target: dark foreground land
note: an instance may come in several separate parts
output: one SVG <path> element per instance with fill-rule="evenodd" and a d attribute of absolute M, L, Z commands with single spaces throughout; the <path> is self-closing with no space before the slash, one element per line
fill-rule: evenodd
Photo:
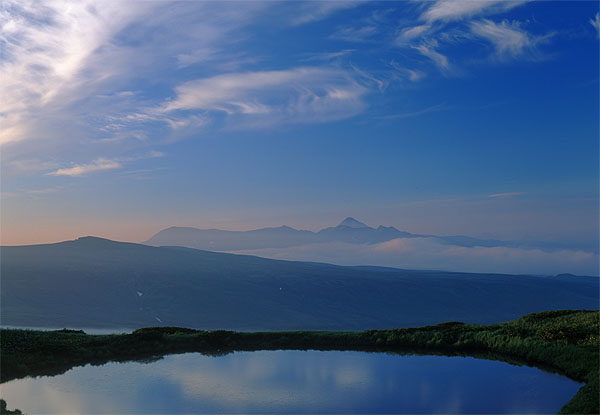
<path fill-rule="evenodd" d="M 599 302 L 600 278 L 569 275 L 541 276 L 406 270 L 376 267 L 348 267 L 317 263 L 285 261 L 175 247 L 154 247 L 90 237 L 85 237 L 74 241 L 32 246 L 0 247 L 2 284 L 0 292 L 0 311 L 3 325 L 22 327 L 82 327 L 139 328 L 158 325 L 251 331 L 294 330 L 347 330 L 356 331 L 430 325 L 450 320 L 483 325 L 512 320 L 529 313 L 565 309 L 597 309 Z"/>
<path fill-rule="evenodd" d="M 562 310 L 530 314 L 515 320 L 499 324 L 484 326 L 452 322 L 417 328 L 344 332 L 304 331 L 242 333 L 227 331 L 202 331 L 173 327 L 155 327 L 136 330 L 130 334 L 110 335 L 88 335 L 81 331 L 65 330 L 53 331 L 1 330 L 0 382 L 29 376 L 58 375 L 73 367 L 87 364 L 100 365 L 110 361 L 147 360 L 159 359 L 166 354 L 196 352 L 212 355 L 220 355 L 236 351 L 287 349 L 348 350 L 405 354 L 427 354 L 460 355 L 505 361 L 512 364 L 533 366 L 559 373 L 575 380 L 586 383 L 569 402 L 562 407 L 561 413 L 600 413 L 599 350 L 599 311 Z M 18 403 L 9 403 L 18 407 Z"/>

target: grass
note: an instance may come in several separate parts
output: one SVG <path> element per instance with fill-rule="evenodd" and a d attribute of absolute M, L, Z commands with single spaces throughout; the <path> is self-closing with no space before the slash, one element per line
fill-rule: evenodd
<path fill-rule="evenodd" d="M 570 401 L 563 406 L 561 413 L 600 413 L 599 350 L 599 311 L 562 310 L 530 314 L 515 320 L 495 325 L 481 326 L 452 322 L 416 328 L 346 332 L 313 331 L 263 332 L 202 331 L 173 327 L 153 327 L 136 330 L 130 334 L 110 335 L 88 335 L 81 331 L 65 330 L 54 331 L 2 330 L 0 341 L 0 383 L 28 376 L 53 375 L 63 373 L 73 367 L 88 364 L 100 365 L 110 361 L 143 360 L 153 359 L 168 354 L 190 352 L 219 355 L 234 351 L 293 349 L 380 351 L 384 352 L 461 355 L 505 361 L 514 364 L 534 366 L 561 374 L 585 384 Z"/>

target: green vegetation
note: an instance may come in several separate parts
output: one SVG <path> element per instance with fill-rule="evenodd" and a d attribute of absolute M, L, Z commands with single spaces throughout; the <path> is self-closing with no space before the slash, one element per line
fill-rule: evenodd
<path fill-rule="evenodd" d="M 156 359 L 166 354 L 190 352 L 218 355 L 236 351 L 288 349 L 346 350 L 455 355 L 466 355 L 540 367 L 586 383 L 562 409 L 562 413 L 600 413 L 599 396 L 599 324 L 600 312 L 563 310 L 530 314 L 513 321 L 489 326 L 470 325 L 454 322 L 417 328 L 363 331 L 359 332 L 293 331 L 285 332 L 260 332 L 202 331 L 173 327 L 155 327 L 136 330 L 132 334 L 112 335 L 88 335 L 80 331 L 64 330 L 46 332 L 23 330 L 1 330 L 1 382 L 28 376 L 60 374 L 72 367 L 89 363 L 99 365 L 109 361 L 146 360 Z"/>

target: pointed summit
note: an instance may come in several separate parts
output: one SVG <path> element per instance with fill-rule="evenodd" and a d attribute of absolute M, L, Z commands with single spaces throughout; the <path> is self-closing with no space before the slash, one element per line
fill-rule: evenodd
<path fill-rule="evenodd" d="M 367 225 L 351 217 L 347 217 L 337 226 L 344 226 L 354 228 L 370 228 Z"/>

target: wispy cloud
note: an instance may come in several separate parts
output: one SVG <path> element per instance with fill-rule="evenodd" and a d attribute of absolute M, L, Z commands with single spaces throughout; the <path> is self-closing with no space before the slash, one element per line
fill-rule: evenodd
<path fill-rule="evenodd" d="M 400 113 L 393 114 L 379 117 L 381 119 L 399 119 L 416 117 L 433 112 L 441 111 L 448 108 L 447 107 L 446 103 L 439 104 L 428 107 L 421 110 L 408 112 Z"/>
<path fill-rule="evenodd" d="M 595 18 L 589 20 L 591 25 L 596 29 L 598 37 L 600 38 L 600 13 L 596 13 Z"/>
<path fill-rule="evenodd" d="M 404 67 L 394 60 L 392 60 L 389 64 L 393 69 L 395 73 L 395 78 L 406 79 L 410 80 L 412 82 L 417 82 L 424 78 L 427 75 L 424 71 L 416 69 L 412 69 Z"/>
<path fill-rule="evenodd" d="M 48 173 L 48 175 L 57 176 L 69 176 L 73 177 L 82 176 L 92 173 L 109 170 L 118 169 L 122 167 L 122 165 L 119 161 L 101 158 L 99 158 L 88 164 L 75 165 L 69 168 L 62 168 L 52 172 Z"/>
<path fill-rule="evenodd" d="M 488 197 L 493 198 L 504 198 L 517 196 L 525 194 L 524 192 L 507 192 L 503 193 L 499 193 L 493 194 L 488 195 Z"/>
<path fill-rule="evenodd" d="M 54 109 L 68 105 L 79 96 L 76 92 L 85 80 L 108 75 L 110 71 L 95 71 L 86 75 L 82 74 L 93 53 L 115 33 L 153 5 L 145 4 L 135 5 L 111 2 L 97 3 L 83 1 L 70 4 L 26 2 L 8 2 L 0 15 L 0 24 L 2 28 L 3 58 L 0 68 L 1 81 L 0 86 L 0 113 L 4 114 L 2 143 L 21 140 L 26 137 L 30 129 L 23 127 L 36 111 L 50 107 Z"/>
<path fill-rule="evenodd" d="M 12 197 L 10 198 L 19 197 L 23 197 L 37 200 L 45 198 L 50 195 L 64 190 L 69 186 L 63 185 L 59 186 L 55 186 L 38 188 L 32 188 L 19 190 L 15 192 L 2 192 L 2 197 Z"/>
<path fill-rule="evenodd" d="M 496 51 L 496 55 L 503 58 L 508 57 L 517 57 L 527 52 L 531 54 L 536 52 L 535 48 L 541 42 L 547 39 L 551 35 L 539 36 L 533 36 L 523 29 L 519 22 L 510 22 L 505 20 L 498 24 L 485 18 L 480 21 L 470 23 L 471 29 L 473 34 L 487 40 L 492 43 Z"/>
<path fill-rule="evenodd" d="M 446 49 L 461 43 L 472 42 L 477 38 L 482 38 L 492 43 L 495 49 L 494 58 L 514 58 L 528 53 L 529 57 L 540 55 L 535 46 L 553 35 L 535 36 L 527 32 L 518 21 L 509 22 L 504 19 L 500 24 L 481 17 L 502 13 L 528 2 L 520 1 L 490 0 L 486 1 L 456 0 L 439 0 L 423 3 L 424 10 L 419 17 L 420 23 L 416 25 L 400 28 L 394 42 L 397 47 L 410 47 L 427 57 L 441 70 L 447 72 L 451 65 Z M 455 72 L 461 69 L 454 67 Z M 475 22 L 475 18 L 481 19 Z"/>
<path fill-rule="evenodd" d="M 368 41 L 371 37 L 377 33 L 377 26 L 363 26 L 361 27 L 345 27 L 339 29 L 330 36 L 331 39 L 342 40 L 350 42 L 363 42 Z"/>
<path fill-rule="evenodd" d="M 479 14 L 491 14 L 505 11 L 527 2 L 526 1 L 488 0 L 484 1 L 462 0 L 439 0 L 431 3 L 431 6 L 421 15 L 421 19 L 430 23 L 438 21 L 448 21 L 459 20 L 475 16 Z"/>
<path fill-rule="evenodd" d="M 424 56 L 428 58 L 433 61 L 438 68 L 442 70 L 447 70 L 451 67 L 448 58 L 446 56 L 435 50 L 433 45 L 428 45 L 422 44 L 417 46 L 412 47 L 417 50 Z"/>
<path fill-rule="evenodd" d="M 441 31 L 448 23 L 465 20 L 472 18 L 478 15 L 490 15 L 503 12 L 527 2 L 528 1 L 485 0 L 487 1 L 461 0 L 438 0 L 430 2 L 426 2 L 427 6 L 426 10 L 419 15 L 419 20 L 425 23 L 401 29 L 396 39 L 396 45 L 404 45 L 415 39 L 430 37 L 436 32 Z"/>
<path fill-rule="evenodd" d="M 342 0 L 338 1 L 314 1 L 298 3 L 299 7 L 295 12 L 295 17 L 293 17 L 291 21 L 293 25 L 299 25 L 321 20 L 336 12 L 355 7 L 366 1 L 363 0 L 347 1 Z"/>
<path fill-rule="evenodd" d="M 157 158 L 165 156 L 163 152 L 153 150 L 145 154 L 136 156 L 118 158 L 108 159 L 100 157 L 89 163 L 85 164 L 76 164 L 70 167 L 60 168 L 54 171 L 47 173 L 47 175 L 54 176 L 67 176 L 76 177 L 98 172 L 123 168 L 125 163 L 144 159 Z"/>
<path fill-rule="evenodd" d="M 396 42 L 397 45 L 403 45 L 414 39 L 421 37 L 425 34 L 431 29 L 431 25 L 427 24 L 422 24 L 424 25 L 419 25 L 403 29 L 397 37 Z"/>
<path fill-rule="evenodd" d="M 158 134 L 147 131 L 134 131 L 136 126 L 106 122 L 116 114 L 130 113 L 160 98 L 146 95 L 148 78 L 154 83 L 167 82 L 177 73 L 174 69 L 209 63 L 215 68 L 236 67 L 233 63 L 255 59 L 230 50 L 227 46 L 239 41 L 239 31 L 252 22 L 256 15 L 269 5 L 256 2 L 247 2 L 236 5 L 202 2 L 180 3 L 177 8 L 166 2 L 148 2 L 136 3 L 81 1 L 77 2 L 61 1 L 43 3 L 11 0 L 3 4 L 0 16 L 2 55 L 0 62 L 0 124 L 0 143 L 19 143 L 19 149 L 30 148 L 33 154 L 44 148 L 57 148 L 57 144 L 76 140 L 78 146 L 99 142 L 116 144 L 131 138 L 140 142 Z M 198 124 L 198 118 L 186 119 L 170 117 L 163 121 L 175 129 Z M 145 92 L 137 94 L 122 90 L 123 86 L 133 82 Z"/>
<path fill-rule="evenodd" d="M 234 73 L 199 79 L 184 83 L 175 88 L 176 97 L 167 102 L 155 111 L 164 115 L 177 111 L 197 111 L 220 112 L 228 116 L 245 118 L 249 125 L 256 122 L 262 125 L 270 125 L 282 122 L 320 122 L 351 117 L 361 111 L 364 107 L 362 96 L 368 92 L 366 88 L 355 80 L 349 72 L 334 68 L 302 67 L 288 70 Z"/>
<path fill-rule="evenodd" d="M 310 56 L 303 61 L 329 61 L 343 57 L 347 56 L 356 51 L 356 49 L 346 49 L 341 51 L 333 52 L 329 52 L 317 53 Z"/>

